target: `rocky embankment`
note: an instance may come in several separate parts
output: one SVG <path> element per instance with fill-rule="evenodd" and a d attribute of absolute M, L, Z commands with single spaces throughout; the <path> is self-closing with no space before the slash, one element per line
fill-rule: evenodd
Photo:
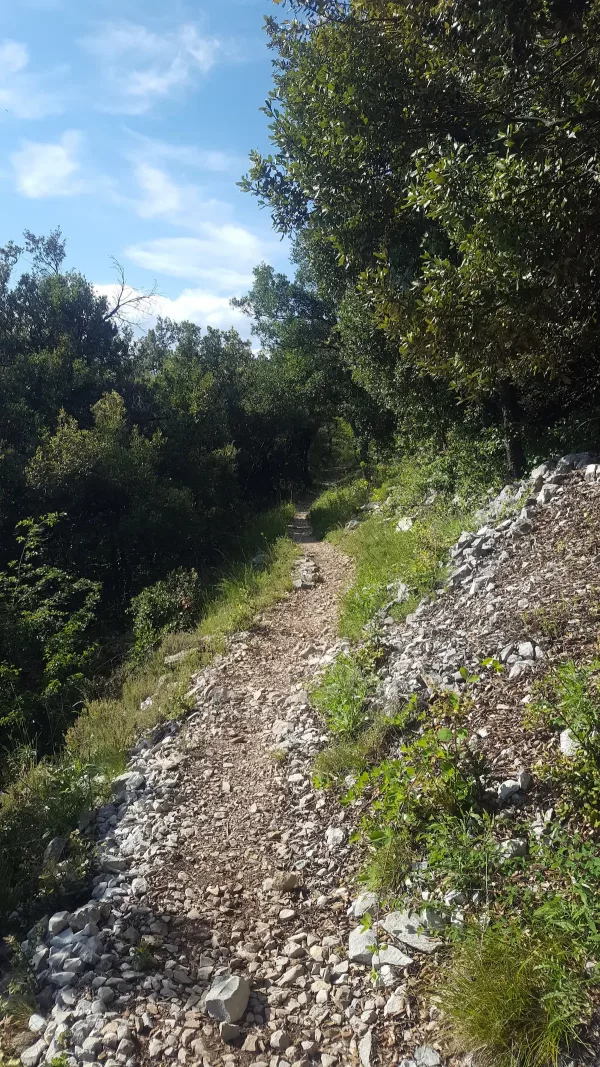
<path fill-rule="evenodd" d="M 402 911 L 378 914 L 376 898 L 358 894 L 350 835 L 360 811 L 312 788 L 312 765 L 328 738 L 308 703 L 307 685 L 346 646 L 336 637 L 336 605 L 349 580 L 350 566 L 330 545 L 314 542 L 297 573 L 295 591 L 248 632 L 235 635 L 226 654 L 191 680 L 192 711 L 183 723 L 167 723 L 137 745 L 126 773 L 114 782 L 114 800 L 94 814 L 100 858 L 90 901 L 74 911 L 55 913 L 30 932 L 24 946 L 38 980 L 39 1011 L 32 1015 L 21 1058 L 24 1067 L 35 1067 L 63 1055 L 66 1066 L 139 1067 L 141 1063 L 270 1067 L 389 1063 L 434 1067 L 444 1059 L 435 1010 L 418 993 L 419 975 L 434 973 L 440 942 L 419 918 Z M 416 691 L 426 698 L 444 686 L 463 687 L 463 666 L 475 672 L 486 657 L 498 658 L 509 669 L 479 682 L 470 729 L 494 768 L 498 804 L 507 808 L 506 833 L 510 841 L 510 813 L 530 809 L 532 822 L 548 818 L 529 772 L 534 755 L 520 725 L 532 683 L 553 656 L 581 652 L 595 640 L 588 623 L 594 589 L 600 589 L 600 469 L 592 456 L 570 456 L 536 470 L 528 481 L 507 489 L 489 506 L 478 531 L 464 532 L 452 552 L 453 572 L 444 590 L 399 625 L 386 611 L 378 620 L 388 653 L 377 700 L 387 708 Z M 550 643 L 540 634 L 540 611 L 567 602 L 574 622 L 566 636 Z M 381 944 L 373 956 L 377 932 L 362 929 L 360 916 L 370 908 L 380 923 Z M 394 590 L 392 604 L 405 590 Z"/>

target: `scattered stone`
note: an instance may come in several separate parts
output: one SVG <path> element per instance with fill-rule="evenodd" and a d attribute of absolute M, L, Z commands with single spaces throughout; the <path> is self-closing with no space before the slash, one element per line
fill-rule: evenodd
<path fill-rule="evenodd" d="M 219 1032 L 222 1039 L 227 1043 L 235 1043 L 241 1038 L 241 1029 L 238 1025 L 228 1022 L 221 1022 L 219 1026 Z"/>
<path fill-rule="evenodd" d="M 414 1060 L 418 1067 L 437 1067 L 441 1062 L 441 1058 L 438 1052 L 430 1046 L 422 1045 L 415 1049 L 414 1054 Z"/>
<path fill-rule="evenodd" d="M 32 1033 L 37 1034 L 46 1029 L 47 1021 L 44 1017 L 39 1014 L 33 1013 L 28 1020 L 28 1028 Z"/>
<path fill-rule="evenodd" d="M 46 1052 L 48 1046 L 44 1040 L 40 1039 L 35 1044 L 31 1046 L 22 1053 L 20 1058 L 23 1065 L 23 1067 L 37 1067 L 42 1057 Z"/>
<path fill-rule="evenodd" d="M 364 892 L 349 906 L 347 914 L 356 918 L 360 918 L 369 912 L 377 906 L 378 900 L 377 894 L 370 892 Z"/>
<path fill-rule="evenodd" d="M 48 925 L 49 934 L 53 935 L 57 935 L 66 930 L 69 925 L 69 913 L 65 911 L 61 911 L 54 914 L 50 919 Z"/>
<path fill-rule="evenodd" d="M 206 996 L 206 1009 L 211 1016 L 219 1021 L 233 1023 L 238 1021 L 245 1014 L 250 994 L 250 987 L 248 982 L 244 977 L 237 975 L 225 975 L 215 979 Z"/>
<path fill-rule="evenodd" d="M 325 837 L 326 843 L 329 850 L 332 851 L 344 844 L 346 837 L 345 831 L 342 828 L 334 826 L 329 826 L 326 832 Z"/>
<path fill-rule="evenodd" d="M 371 1067 L 371 1060 L 373 1041 L 373 1034 L 372 1030 L 368 1030 L 366 1034 L 361 1039 L 358 1046 L 359 1056 L 361 1067 Z"/>
<path fill-rule="evenodd" d="M 373 954 L 376 949 L 377 936 L 373 930 L 369 929 L 365 930 L 361 927 L 357 927 L 349 934 L 348 955 L 350 962 L 368 965 L 372 965 Z"/>
<path fill-rule="evenodd" d="M 270 1037 L 270 1047 L 279 1051 L 284 1051 L 292 1044 L 292 1040 L 289 1034 L 283 1030 L 275 1030 Z"/>
<path fill-rule="evenodd" d="M 43 858 L 44 863 L 53 862 L 55 863 L 59 861 L 63 855 L 67 847 L 69 839 L 63 836 L 59 836 L 52 838 L 46 847 Z"/>
<path fill-rule="evenodd" d="M 411 530 L 414 524 L 413 518 L 408 517 L 401 517 L 398 521 L 396 525 L 396 532 L 407 532 Z"/>
<path fill-rule="evenodd" d="M 423 926 L 423 922 L 417 915 L 413 915 L 407 912 L 394 912 L 387 915 L 380 923 L 381 928 L 401 942 L 418 951 L 426 953 L 432 953 L 443 943 L 419 932 Z"/>
<path fill-rule="evenodd" d="M 574 736 L 570 729 L 566 728 L 561 732 L 559 741 L 561 753 L 566 757 L 572 759 L 577 755 L 581 748 L 581 744 L 578 739 Z"/>

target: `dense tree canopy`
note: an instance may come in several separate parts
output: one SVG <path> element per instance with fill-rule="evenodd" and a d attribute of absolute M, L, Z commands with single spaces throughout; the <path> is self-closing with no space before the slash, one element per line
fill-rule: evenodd
<path fill-rule="evenodd" d="M 525 423 L 545 425 L 571 409 L 597 410 L 599 378 L 597 334 L 600 208 L 598 141 L 600 126 L 600 4 L 595 0 L 521 0 L 455 0 L 389 3 L 384 0 L 293 0 L 291 19 L 266 23 L 275 54 L 275 85 L 266 107 L 274 148 L 272 156 L 253 155 L 251 171 L 244 184 L 268 204 L 280 231 L 299 234 L 328 286 L 333 264 L 322 249 L 329 245 L 349 296 L 341 318 L 363 321 L 363 336 L 374 327 L 383 336 L 357 368 L 362 382 L 380 397 L 386 392 L 394 409 L 409 408 L 419 381 L 447 407 L 448 391 L 505 426 L 513 465 L 523 464 L 515 439 Z"/>

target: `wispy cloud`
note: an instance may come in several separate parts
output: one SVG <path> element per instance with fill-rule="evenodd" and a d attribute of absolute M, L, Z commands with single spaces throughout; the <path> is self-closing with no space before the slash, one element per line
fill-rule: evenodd
<path fill-rule="evenodd" d="M 22 141 L 18 149 L 9 156 L 15 187 L 20 194 L 30 199 L 39 199 L 76 196 L 82 194 L 93 194 L 116 203 L 122 203 L 122 198 L 113 179 L 106 175 L 96 173 L 82 161 L 85 140 L 80 130 L 67 130 L 56 142 Z"/>
<path fill-rule="evenodd" d="M 101 106 L 110 110 L 132 114 L 142 114 L 150 109 L 156 102 L 193 83 L 199 74 L 205 74 L 214 66 L 222 51 L 223 45 L 218 39 L 202 35 L 195 23 L 185 23 L 166 33 L 155 33 L 142 25 L 129 22 L 108 22 L 80 42 L 88 53 L 95 56 L 101 64 L 104 77 L 112 88 L 110 100 Z"/>
<path fill-rule="evenodd" d="M 219 224 L 205 223 L 202 227 L 202 235 L 197 237 L 160 238 L 128 246 L 124 254 L 133 262 L 151 272 L 192 280 L 208 281 L 216 292 L 235 295 L 248 289 L 252 282 L 252 268 L 263 259 L 268 258 L 267 244 L 245 227 L 229 223 Z"/>
<path fill-rule="evenodd" d="M 163 141 L 140 134 L 136 131 L 128 130 L 134 145 L 133 158 L 156 166 L 162 163 L 174 163 L 184 167 L 206 172 L 240 174 L 247 166 L 247 158 L 242 155 L 238 155 L 220 150 L 200 149 L 196 145 L 176 144 Z"/>
<path fill-rule="evenodd" d="M 84 190 L 84 184 L 80 175 L 81 166 L 79 157 L 82 144 L 82 136 L 79 131 L 66 131 L 58 143 L 47 143 L 24 141 L 19 149 L 10 155 L 10 159 L 17 189 L 24 196 L 34 199 L 61 196 L 72 196 Z"/>
<path fill-rule="evenodd" d="M 161 219 L 189 231 L 195 231 L 208 220 L 229 215 L 231 210 L 228 204 L 213 197 L 207 197 L 200 186 L 192 182 L 177 182 L 163 169 L 144 160 L 133 161 L 133 176 L 137 189 L 137 195 L 129 198 L 130 205 L 141 218 L 150 219 Z"/>
<path fill-rule="evenodd" d="M 34 74 L 29 70 L 30 58 L 26 44 L 10 39 L 0 40 L 0 113 L 5 112 L 17 119 L 37 119 L 62 111 L 62 103 L 54 89 L 47 83 L 62 71 L 54 71 L 48 74 Z"/>

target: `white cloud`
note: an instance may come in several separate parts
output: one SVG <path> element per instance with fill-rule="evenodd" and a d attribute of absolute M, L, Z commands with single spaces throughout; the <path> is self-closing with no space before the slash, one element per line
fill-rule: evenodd
<path fill-rule="evenodd" d="M 24 196 L 34 199 L 61 196 L 71 196 L 84 190 L 84 184 L 81 179 L 79 155 L 82 143 L 82 135 L 77 131 L 65 131 L 59 143 L 45 143 L 28 141 L 22 142 L 21 148 L 10 156 L 17 189 Z"/>
<path fill-rule="evenodd" d="M 240 174 L 247 166 L 247 159 L 241 155 L 237 156 L 220 150 L 202 150 L 192 145 L 174 144 L 154 139 L 140 134 L 132 130 L 128 130 L 135 142 L 136 149 L 134 158 L 154 166 L 158 165 L 163 161 L 173 162 L 186 167 L 217 173 L 229 173 Z"/>
<path fill-rule="evenodd" d="M 24 119 L 37 119 L 61 111 L 61 104 L 55 93 L 47 87 L 47 77 L 54 77 L 56 72 L 48 76 L 36 75 L 29 71 L 29 53 L 25 44 L 11 39 L 0 40 L 0 114 L 7 111 L 13 118 Z"/>
<path fill-rule="evenodd" d="M 177 321 L 192 321 L 204 329 L 208 326 L 220 329 L 236 328 L 243 337 L 248 338 L 252 335 L 250 318 L 231 306 L 229 297 L 223 296 L 203 288 L 186 288 L 174 299 L 159 294 L 151 297 L 145 311 L 136 316 L 136 324 L 145 331 L 152 326 L 158 317 L 167 317 Z M 119 288 L 113 283 L 95 285 L 97 294 L 106 296 L 110 303 L 115 297 Z"/>
<path fill-rule="evenodd" d="M 5 40 L 0 43 L 0 69 L 5 74 L 13 74 L 25 68 L 28 64 L 29 60 L 27 48 L 23 43 L 11 40 Z"/>
<path fill-rule="evenodd" d="M 202 36 L 194 23 L 186 23 L 167 33 L 155 33 L 142 25 L 129 22 L 110 22 L 81 41 L 82 46 L 100 61 L 105 77 L 113 89 L 109 103 L 105 106 L 110 110 L 132 114 L 141 114 L 149 110 L 157 100 L 168 96 L 177 90 L 192 84 L 198 75 L 207 73 L 214 65 L 222 52 L 222 44 L 218 39 Z"/>
<path fill-rule="evenodd" d="M 125 255 L 139 266 L 155 273 L 190 279 L 211 281 L 219 291 L 226 290 L 232 295 L 245 291 L 252 282 L 252 268 L 269 255 L 269 244 L 244 227 L 230 223 L 205 223 L 199 228 L 202 235 L 197 237 L 161 238 L 132 245 L 125 249 Z"/>

